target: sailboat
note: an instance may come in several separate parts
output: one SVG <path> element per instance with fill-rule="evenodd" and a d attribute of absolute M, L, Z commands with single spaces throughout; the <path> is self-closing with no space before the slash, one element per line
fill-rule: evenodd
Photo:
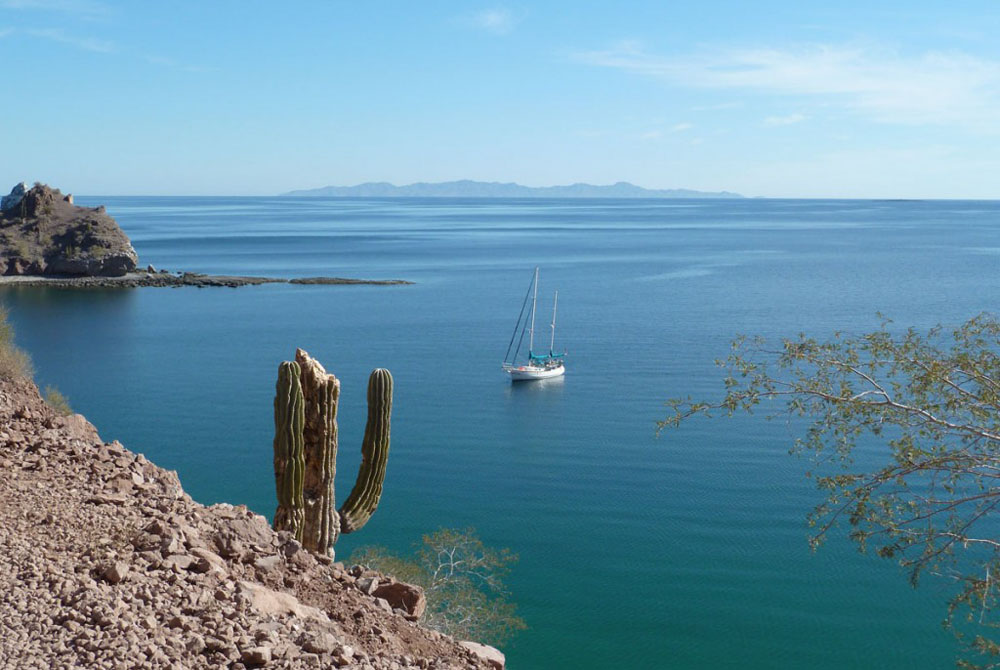
<path fill-rule="evenodd" d="M 519 315 L 502 367 L 510 376 L 511 381 L 525 381 L 546 379 L 565 375 L 564 353 L 558 354 L 554 353 L 554 343 L 558 295 L 558 291 L 555 292 L 552 317 L 550 346 L 548 354 L 535 354 L 534 347 L 535 323 L 538 287 L 539 269 L 536 267 Z M 518 364 L 516 360 L 522 344 L 526 329 L 529 335 L 528 358 L 525 364 Z M 524 318 L 527 301 L 531 296 L 531 305 L 530 320 Z"/>

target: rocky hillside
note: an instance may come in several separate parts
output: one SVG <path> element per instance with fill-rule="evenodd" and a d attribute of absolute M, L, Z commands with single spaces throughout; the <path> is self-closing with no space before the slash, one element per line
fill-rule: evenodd
<path fill-rule="evenodd" d="M 273 532 L 264 518 L 243 507 L 199 505 L 183 492 L 175 472 L 166 471 L 115 442 L 103 443 L 94 427 L 80 415 L 60 416 L 42 401 L 33 382 L 0 382 L 0 613 L 0 666 L 22 668 L 348 668 L 397 670 L 423 668 L 503 668 L 503 657 L 495 649 L 454 640 L 418 625 L 424 602 L 420 590 L 355 565 L 350 567 L 306 552 L 289 534 Z"/>
<path fill-rule="evenodd" d="M 75 206 L 72 197 L 40 183 L 29 188 L 22 182 L 0 201 L 0 273 L 7 275 L 120 276 L 135 270 L 139 259 L 128 238 L 104 207 L 90 208 Z"/>

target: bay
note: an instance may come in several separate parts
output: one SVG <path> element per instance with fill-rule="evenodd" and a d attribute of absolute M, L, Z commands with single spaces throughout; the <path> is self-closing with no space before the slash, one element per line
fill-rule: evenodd
<path fill-rule="evenodd" d="M 950 201 L 694 200 L 357 200 L 227 197 L 80 197 L 80 204 L 105 204 L 132 239 L 143 263 L 173 270 L 294 277 L 324 275 L 413 280 L 413 286 L 297 286 L 79 291 L 19 287 L 0 290 L 22 345 L 33 355 L 40 385 L 55 384 L 102 432 L 179 474 L 188 492 L 199 501 L 241 503 L 270 516 L 275 503 L 271 468 L 272 400 L 277 364 L 304 347 L 342 380 L 338 493 L 342 500 L 357 474 L 368 372 L 388 367 L 396 380 L 391 452 L 382 505 L 366 527 L 337 544 L 339 558 L 365 543 L 402 551 L 438 527 L 474 527 L 485 542 L 521 555 L 510 579 L 512 596 L 530 627 L 505 647 L 511 668 L 702 667 L 910 668 L 951 666 L 958 645 L 940 625 L 950 584 L 927 578 L 916 591 L 893 563 L 862 554 L 839 536 L 812 554 L 803 517 L 821 498 L 804 475 L 809 463 L 787 455 L 797 427 L 752 417 L 695 421 L 657 438 L 654 430 L 668 396 L 717 397 L 723 377 L 713 364 L 738 332 L 771 336 L 863 331 L 879 326 L 879 310 L 903 326 L 955 325 L 982 311 L 995 309 L 1000 203 Z M 567 376 L 555 382 L 511 386 L 499 366 L 533 267 L 541 266 L 541 313 L 548 314 L 553 289 L 560 291 L 557 348 L 568 349 Z"/>

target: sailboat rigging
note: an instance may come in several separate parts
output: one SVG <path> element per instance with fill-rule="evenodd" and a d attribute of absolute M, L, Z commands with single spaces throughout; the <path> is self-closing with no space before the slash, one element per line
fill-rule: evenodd
<path fill-rule="evenodd" d="M 502 366 L 503 370 L 509 374 L 512 381 L 524 381 L 544 379 L 565 375 L 564 353 L 555 353 L 554 348 L 558 294 L 558 290 L 555 293 L 552 312 L 550 347 L 547 354 L 536 354 L 534 350 L 534 341 L 538 287 L 539 269 L 536 267 L 513 332 Z M 526 331 L 529 338 L 527 363 L 521 364 L 516 362 L 524 337 Z M 530 318 L 525 319 L 525 310 L 529 296 L 531 297 L 531 305 Z M 517 347 L 513 346 L 517 339 Z"/>

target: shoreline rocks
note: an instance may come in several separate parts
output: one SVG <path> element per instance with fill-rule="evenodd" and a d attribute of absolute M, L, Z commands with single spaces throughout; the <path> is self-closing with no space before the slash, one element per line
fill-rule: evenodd
<path fill-rule="evenodd" d="M 0 276 L 0 286 L 45 286 L 53 288 L 84 289 L 161 287 L 173 288 L 184 287 L 226 287 L 233 288 L 266 284 L 339 285 L 413 285 L 410 281 L 395 279 L 382 280 L 372 279 L 357 279 L 332 277 L 292 278 L 291 279 L 249 276 L 211 275 L 187 272 L 173 274 L 165 271 L 153 272 L 148 270 L 144 272 L 130 272 L 118 277 L 94 276 L 35 276 L 31 275 L 9 276 Z"/>

